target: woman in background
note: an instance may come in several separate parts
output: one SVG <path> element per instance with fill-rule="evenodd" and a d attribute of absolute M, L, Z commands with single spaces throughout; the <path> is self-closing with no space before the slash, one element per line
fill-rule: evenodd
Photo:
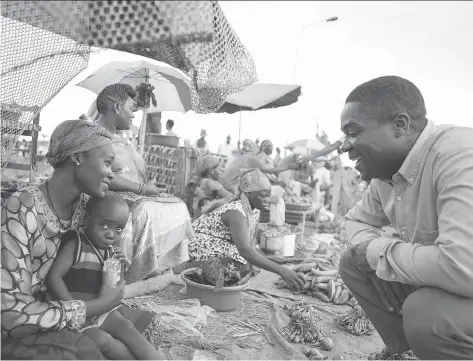
<path fill-rule="evenodd" d="M 222 171 L 221 160 L 217 157 L 212 155 L 208 155 L 201 158 L 198 163 L 197 170 L 186 186 L 186 198 L 189 211 L 194 218 L 200 217 L 201 212 L 201 208 L 209 202 L 218 198 L 224 198 L 232 195 L 218 182 Z"/>
<path fill-rule="evenodd" d="M 298 289 L 303 286 L 304 282 L 295 272 L 268 259 L 261 254 L 253 247 L 260 211 L 268 207 L 269 197 L 271 193 L 271 185 L 267 177 L 258 169 L 242 170 L 236 194 L 230 197 L 213 201 L 202 209 L 202 214 L 193 224 L 195 238 L 191 241 L 189 247 L 191 262 L 205 261 L 212 257 L 221 259 L 223 264 L 232 264 L 236 270 L 249 270 L 250 264 L 279 275 L 294 289 Z"/>
<path fill-rule="evenodd" d="M 193 237 L 190 215 L 184 202 L 174 197 L 163 194 L 163 190 L 157 187 L 154 180 L 147 180 L 145 159 L 137 152 L 131 139 L 123 137 L 122 131 L 129 130 L 135 109 L 134 100 L 136 93 L 131 86 L 124 84 L 114 84 L 104 88 L 97 97 L 96 105 L 99 116 L 97 123 L 113 134 L 113 147 L 115 154 L 112 169 L 115 175 L 110 184 L 110 190 L 120 193 L 129 203 L 131 212 L 130 219 L 123 233 L 121 246 L 127 257 L 131 262 L 131 266 L 125 276 L 127 283 L 134 282 L 160 274 L 166 270 L 186 261 L 188 257 L 188 240 Z"/>
<path fill-rule="evenodd" d="M 220 183 L 230 192 L 235 193 L 238 189 L 240 173 L 242 169 L 258 169 L 266 174 L 271 174 L 283 172 L 289 169 L 297 169 L 298 165 L 294 159 L 291 161 L 287 162 L 279 167 L 274 167 L 268 164 L 264 164 L 260 162 L 255 154 L 257 147 L 251 140 L 247 139 L 243 141 L 241 153 L 232 163 L 230 163 L 220 179 Z"/>

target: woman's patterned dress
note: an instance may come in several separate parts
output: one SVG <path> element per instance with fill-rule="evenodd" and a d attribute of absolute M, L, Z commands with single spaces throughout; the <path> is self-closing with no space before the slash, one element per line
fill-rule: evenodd
<path fill-rule="evenodd" d="M 192 261 L 200 261 L 209 259 L 209 257 L 230 258 L 243 264 L 248 263 L 239 253 L 237 248 L 232 240 L 230 229 L 221 221 L 221 216 L 228 211 L 238 211 L 246 218 L 240 199 L 224 205 L 207 214 L 201 215 L 192 225 L 194 230 L 195 238 L 189 243 L 189 253 Z M 253 217 L 255 217 L 255 228 L 259 218 L 259 211 L 254 209 Z"/>

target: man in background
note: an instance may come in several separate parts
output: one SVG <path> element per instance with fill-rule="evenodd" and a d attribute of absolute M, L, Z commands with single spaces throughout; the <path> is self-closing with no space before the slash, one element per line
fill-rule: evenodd
<path fill-rule="evenodd" d="M 276 150 L 276 155 L 274 159 L 274 166 L 277 167 L 278 167 L 278 166 L 282 159 L 281 156 L 281 151 L 279 147 L 277 147 Z"/>
<path fill-rule="evenodd" d="M 174 132 L 173 131 L 174 121 L 171 119 L 169 119 L 166 123 L 166 127 L 167 133 L 164 135 L 168 136 L 172 136 L 177 137 L 177 134 Z"/>
<path fill-rule="evenodd" d="M 207 133 L 205 129 L 202 129 L 200 134 L 200 138 L 194 143 L 194 148 L 201 152 L 208 152 L 209 150 L 208 143 L 206 140 Z"/>
<path fill-rule="evenodd" d="M 313 163 L 314 171 L 313 175 L 313 179 L 317 181 L 317 185 L 320 191 L 324 205 L 328 205 L 330 200 L 331 175 L 330 171 L 325 167 L 326 163 L 328 162 L 328 158 L 325 156 L 320 157 L 316 158 L 312 161 Z"/>
<path fill-rule="evenodd" d="M 225 156 L 227 160 L 225 164 L 227 165 L 231 163 L 234 159 L 234 152 L 236 152 L 236 147 L 232 144 L 231 143 L 231 137 L 232 136 L 228 135 L 225 142 L 219 145 L 218 152 L 218 154 Z"/>

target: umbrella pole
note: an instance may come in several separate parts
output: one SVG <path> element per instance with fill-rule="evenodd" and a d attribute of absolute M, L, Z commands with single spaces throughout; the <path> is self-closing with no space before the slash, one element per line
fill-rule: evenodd
<path fill-rule="evenodd" d="M 241 110 L 240 108 L 239 115 L 239 142 L 241 142 Z"/>
<path fill-rule="evenodd" d="M 140 128 L 139 137 L 139 152 L 142 157 L 144 153 L 144 146 L 146 130 L 146 124 L 148 109 L 146 106 L 143 110 L 143 115 Z M 149 80 L 148 69 L 145 69 L 145 84 L 149 84 Z"/>

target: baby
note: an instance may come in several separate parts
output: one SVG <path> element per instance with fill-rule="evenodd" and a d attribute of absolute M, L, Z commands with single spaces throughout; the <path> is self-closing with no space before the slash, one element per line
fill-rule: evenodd
<path fill-rule="evenodd" d="M 62 241 L 60 249 L 46 279 L 48 291 L 53 295 L 54 299 L 63 300 L 80 299 L 86 301 L 97 299 L 102 286 L 102 280 L 104 276 L 102 271 L 104 263 L 110 257 L 118 258 L 123 263 L 127 262 L 124 253 L 117 245 L 129 216 L 129 208 L 125 200 L 119 194 L 108 191 L 103 199 L 89 199 L 86 211 L 88 216 L 84 233 L 68 232 Z M 86 334 L 98 343 L 103 354 L 109 359 L 144 359 L 153 360 L 162 359 L 159 354 L 140 332 L 136 329 L 132 323 L 121 315 L 118 310 L 114 309 L 106 313 L 87 319 L 86 324 L 80 331 Z"/>

